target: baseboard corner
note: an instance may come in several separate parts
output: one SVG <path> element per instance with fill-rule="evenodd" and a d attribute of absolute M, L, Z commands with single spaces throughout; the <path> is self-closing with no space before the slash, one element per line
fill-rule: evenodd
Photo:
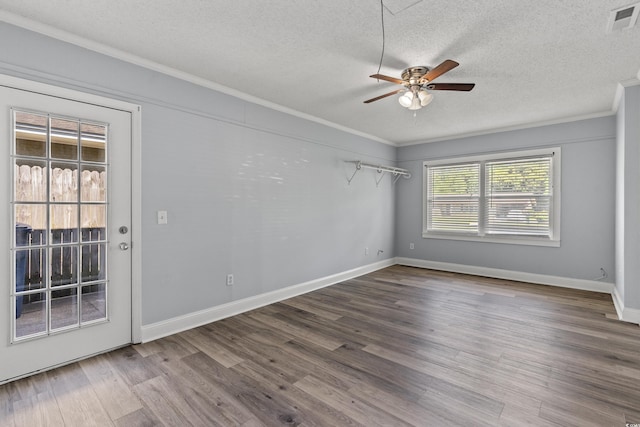
<path fill-rule="evenodd" d="M 255 309 L 328 286 L 385 268 L 396 264 L 394 257 L 331 275 L 246 298 L 226 303 L 202 310 L 141 326 L 141 339 L 142 343 L 148 342 L 190 329 Z"/>
<path fill-rule="evenodd" d="M 493 268 L 434 261 L 418 259 L 398 257 L 395 261 L 401 265 L 445 271 L 480 276 L 538 284 L 562 287 L 602 293 L 612 294 L 614 290 L 614 286 L 612 283 L 540 274 Z"/>

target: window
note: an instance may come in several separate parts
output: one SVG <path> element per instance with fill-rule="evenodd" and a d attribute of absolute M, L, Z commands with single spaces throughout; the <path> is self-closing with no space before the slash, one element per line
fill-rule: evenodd
<path fill-rule="evenodd" d="M 540 245 L 559 246 L 560 148 L 550 149 L 430 162 L 425 162 L 424 228 L 422 237 L 473 240 Z"/>

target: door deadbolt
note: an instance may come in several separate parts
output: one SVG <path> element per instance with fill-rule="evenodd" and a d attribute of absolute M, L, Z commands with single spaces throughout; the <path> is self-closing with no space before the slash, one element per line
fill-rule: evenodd
<path fill-rule="evenodd" d="M 119 229 L 120 234 L 127 234 L 128 230 L 129 229 L 125 226 L 121 226 Z"/>

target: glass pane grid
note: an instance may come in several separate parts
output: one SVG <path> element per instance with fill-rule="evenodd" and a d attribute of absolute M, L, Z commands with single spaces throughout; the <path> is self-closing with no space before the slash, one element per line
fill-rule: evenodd
<path fill-rule="evenodd" d="M 15 339 L 21 339 L 36 336 L 46 335 L 48 332 L 47 312 L 48 312 L 46 292 L 41 292 L 32 302 L 26 303 L 23 302 L 23 296 L 16 297 L 16 316 Z"/>
<path fill-rule="evenodd" d="M 486 163 L 487 215 L 486 233 L 496 235 L 540 236 L 549 237 L 551 233 L 550 211 L 551 197 L 551 158 L 536 158 Z"/>
<path fill-rule="evenodd" d="M 480 164 L 475 163 L 430 167 L 428 171 L 428 199 L 427 204 L 428 218 L 427 231 L 474 233 L 478 232 L 480 189 Z"/>
<path fill-rule="evenodd" d="M 463 163 L 433 166 L 426 166 L 426 215 L 425 226 L 427 232 L 456 233 L 466 233 L 478 236 L 544 237 L 551 238 L 553 223 L 552 207 L 553 199 L 553 153 L 495 160 L 480 160 Z"/>
<path fill-rule="evenodd" d="M 16 281 L 10 292 L 13 299 L 13 339 L 17 341 L 31 339 L 107 320 L 106 250 L 107 246 L 106 224 L 107 202 L 107 125 L 86 122 L 76 119 L 31 112 L 14 110 L 14 140 L 12 150 L 14 166 L 14 189 L 12 198 L 17 235 L 10 245 L 16 256 Z"/>
<path fill-rule="evenodd" d="M 81 324 L 90 323 L 107 320 L 107 286 L 106 282 L 100 282 L 82 287 L 81 300 Z"/>
<path fill-rule="evenodd" d="M 77 297 L 78 290 L 76 286 L 71 288 L 63 289 L 57 289 L 51 292 L 51 310 L 50 314 L 51 330 L 66 329 L 73 327 L 77 327 L 79 324 L 78 295 Z"/>

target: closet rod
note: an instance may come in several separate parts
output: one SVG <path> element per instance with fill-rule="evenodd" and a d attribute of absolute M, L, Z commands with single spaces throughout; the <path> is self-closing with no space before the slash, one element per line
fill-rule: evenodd
<path fill-rule="evenodd" d="M 358 160 L 356 161 L 346 161 L 349 163 L 355 163 L 355 170 L 352 176 L 348 180 L 349 184 L 353 179 L 358 171 L 364 168 L 369 169 L 373 169 L 382 174 L 380 180 L 376 180 L 376 186 L 378 185 L 385 173 L 389 173 L 393 174 L 396 178 L 394 181 L 394 183 L 402 176 L 408 179 L 411 177 L 411 173 L 408 170 L 391 166 L 378 165 L 366 163 Z"/>
<path fill-rule="evenodd" d="M 405 169 L 389 166 L 378 165 L 365 163 L 360 161 L 348 161 L 356 165 L 356 169 L 366 168 L 371 169 L 377 170 L 379 173 L 384 172 L 389 172 L 395 175 L 401 175 L 410 178 L 411 175 L 409 171 Z"/>

